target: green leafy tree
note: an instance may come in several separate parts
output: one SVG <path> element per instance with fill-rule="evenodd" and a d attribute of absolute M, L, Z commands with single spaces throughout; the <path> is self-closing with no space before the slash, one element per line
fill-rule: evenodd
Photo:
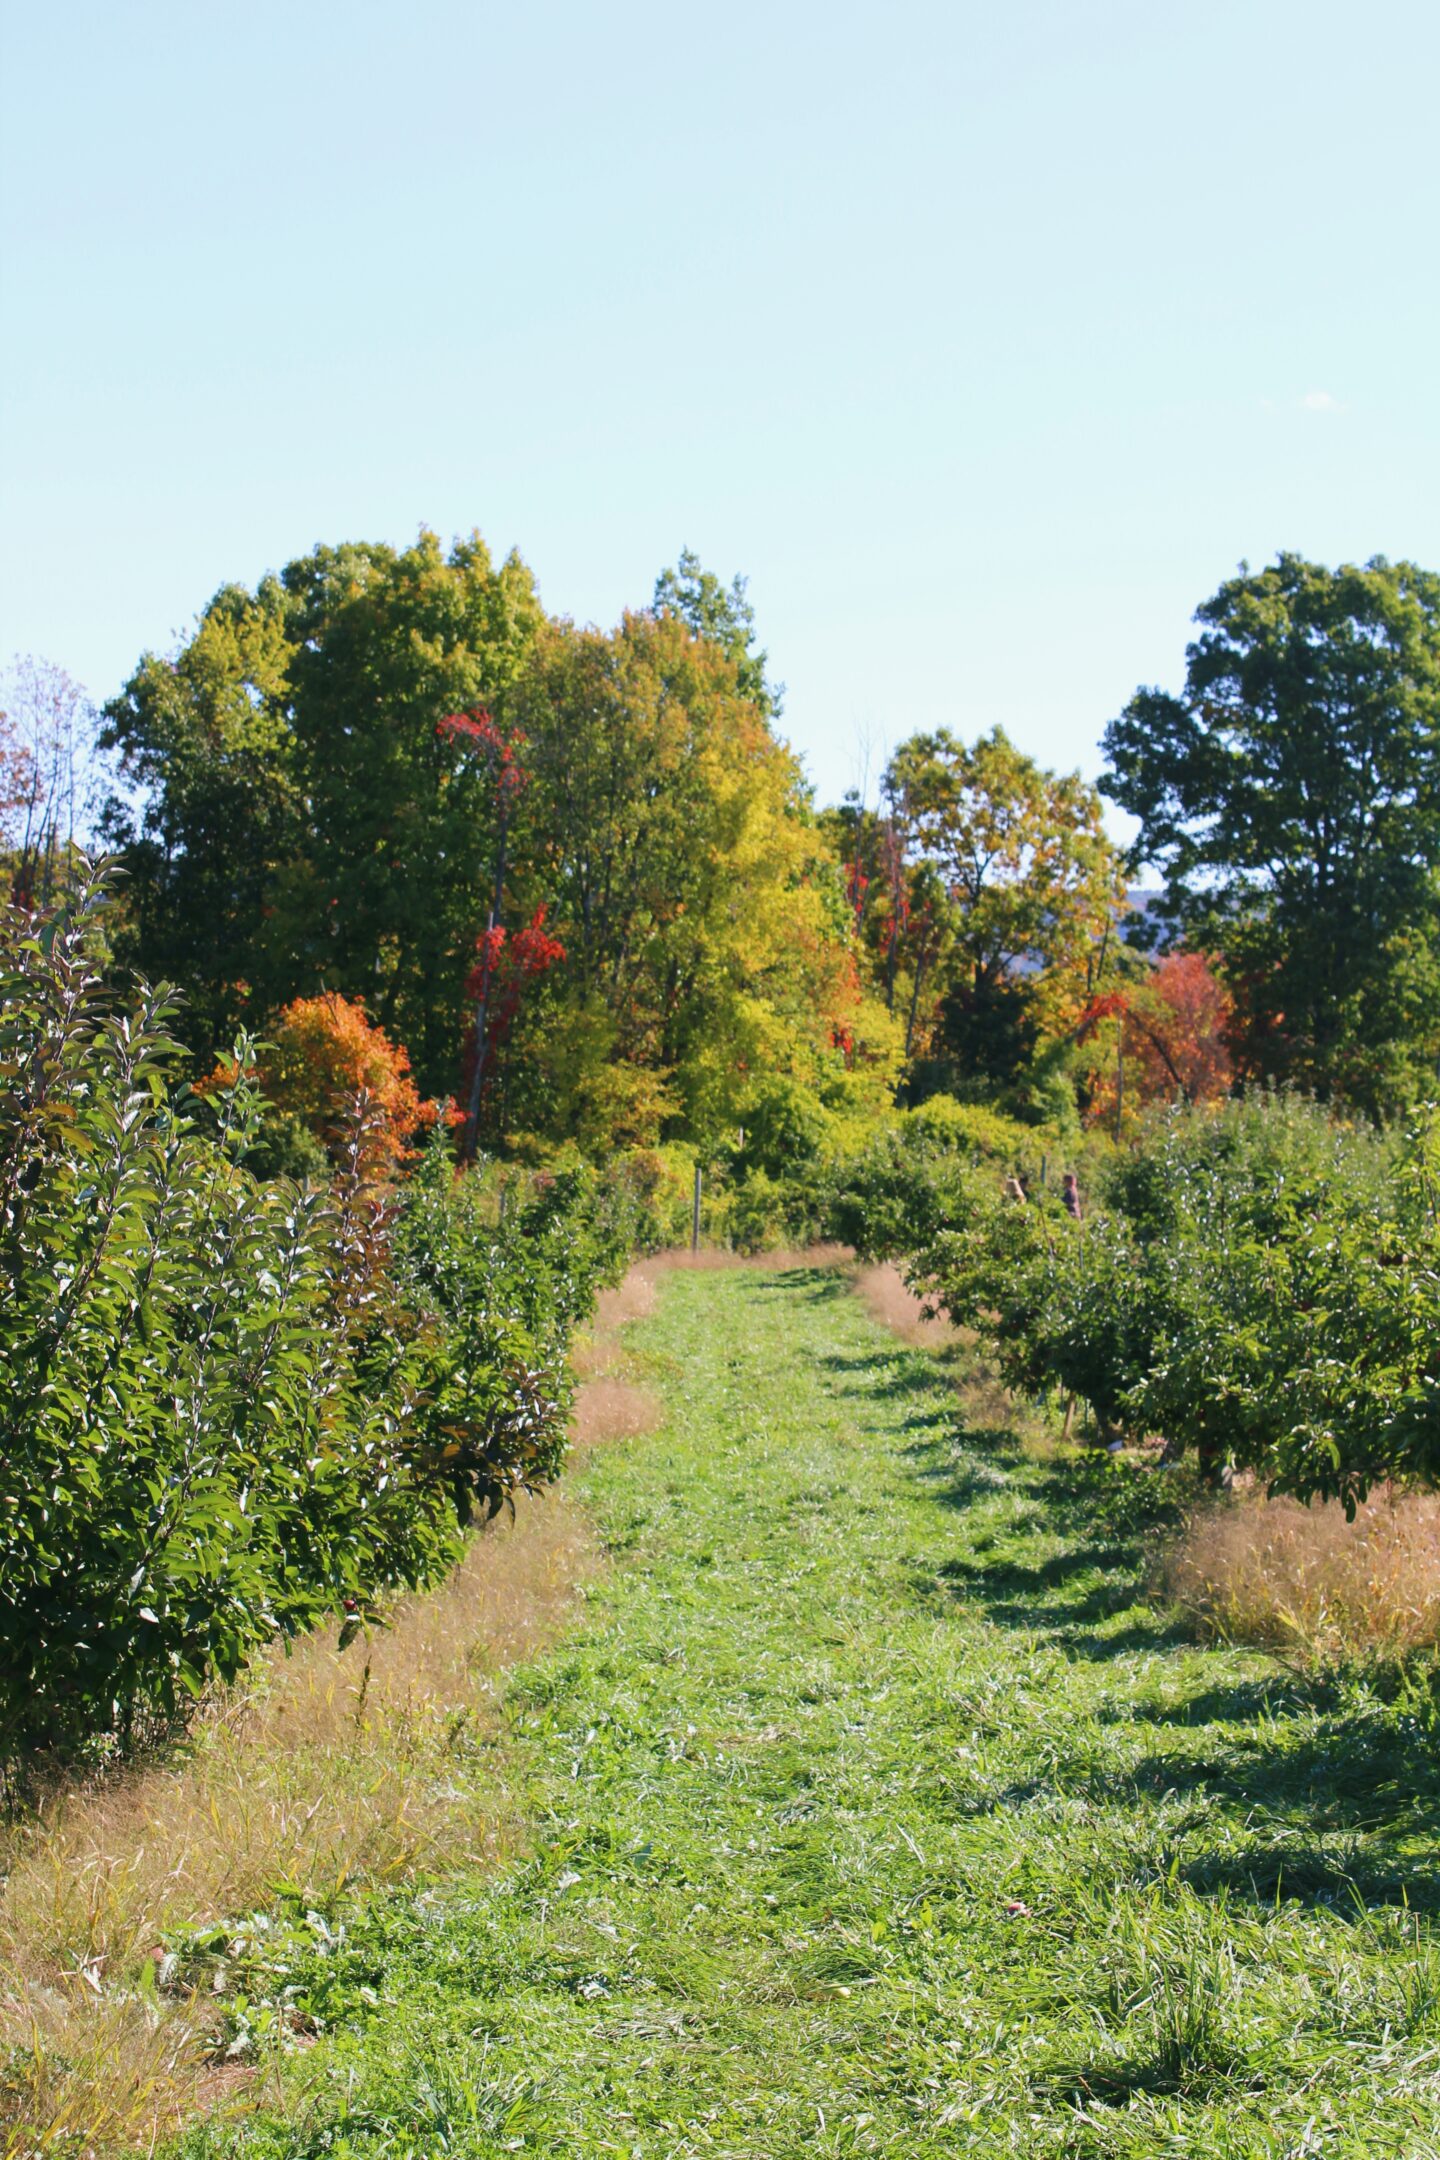
<path fill-rule="evenodd" d="M 226 1047 L 238 1024 L 263 1022 L 280 1004 L 327 989 L 363 999 L 381 1027 L 407 1044 L 424 1085 L 437 1093 L 452 1085 L 469 967 L 494 864 L 496 804 L 485 773 L 436 730 L 444 715 L 490 700 L 514 679 L 541 615 L 528 571 L 514 556 L 497 568 L 476 535 L 444 551 L 432 533 L 401 552 L 377 544 L 318 548 L 251 592 L 226 587 L 173 660 L 146 655 L 106 715 L 105 741 L 145 804 L 138 816 L 114 806 L 108 829 L 129 873 L 130 937 L 124 956 L 150 975 L 169 975 L 187 988 L 186 1036 L 207 1056 Z"/>
<path fill-rule="evenodd" d="M 228 1046 L 245 1020 L 289 991 L 288 975 L 273 972 L 263 932 L 280 869 L 297 857 L 303 841 L 303 798 L 288 698 L 291 648 L 283 587 L 268 577 L 253 595 L 230 585 L 214 597 L 189 641 L 170 659 L 146 653 L 120 695 L 105 708 L 102 748 L 119 754 L 120 770 L 142 807 L 112 799 L 104 819 L 105 836 L 123 860 L 126 922 L 119 934 L 120 955 L 150 977 L 184 983 L 187 995 L 182 1025 L 190 1042 L 208 1056 Z"/>
<path fill-rule="evenodd" d="M 704 569 L 695 552 L 684 549 L 676 566 L 663 570 L 656 582 L 652 603 L 655 613 L 672 615 L 684 622 L 693 635 L 719 647 L 735 665 L 737 686 L 741 694 L 753 702 L 768 719 L 778 719 L 782 708 L 784 685 L 770 685 L 766 674 L 768 654 L 755 648 L 755 619 L 744 576 L 736 575 L 728 587 L 713 573 Z"/>
<path fill-rule="evenodd" d="M 423 1088 L 439 1094 L 452 1085 L 466 1007 L 465 985 L 492 894 L 502 807 L 489 770 L 438 728 L 445 716 L 495 702 L 519 673 L 542 617 L 528 569 L 514 556 L 497 567 L 477 535 L 443 552 L 434 535 L 425 534 L 408 550 L 320 550 L 285 573 L 292 601 L 294 712 L 303 752 L 308 827 L 303 870 L 280 890 L 275 931 L 290 949 L 304 948 L 315 976 L 365 1000 L 379 1026 L 408 1047 Z"/>
<path fill-rule="evenodd" d="M 547 625 L 503 713 L 525 738 L 533 846 L 523 906 L 544 899 L 566 955 L 529 1008 L 514 1047 L 513 1108 L 535 1127 L 604 1149 L 607 1134 L 648 1142 L 665 1130 L 706 1141 L 745 1121 L 747 1101 L 760 1080 L 779 1073 L 819 1086 L 844 1074 L 846 1033 L 864 1052 L 868 1023 L 853 964 L 847 911 L 833 860 L 809 810 L 798 766 L 743 683 L 741 664 L 724 642 L 694 635 L 672 611 L 627 614 L 615 632 Z"/>
<path fill-rule="evenodd" d="M 930 1079 L 958 1083 L 1014 1081 L 1044 1035 L 1064 1035 L 1094 985 L 1096 963 L 1123 897 L 1116 852 L 1104 833 L 1099 796 L 1076 774 L 1058 775 L 1039 766 L 996 728 L 968 747 L 946 730 L 916 735 L 898 746 L 885 776 L 884 792 L 911 858 L 927 866 L 946 897 L 940 1011 Z"/>
<path fill-rule="evenodd" d="M 1104 736 L 1110 767 L 1102 789 L 1141 822 L 1134 857 L 1158 864 L 1166 878 L 1166 912 L 1195 949 L 1219 953 L 1234 992 L 1247 1067 L 1383 1112 L 1431 1088 L 1440 1040 L 1440 579 L 1407 563 L 1328 568 L 1285 553 L 1271 567 L 1231 578 L 1196 614 L 1201 632 L 1188 649 L 1184 692 L 1141 689 Z"/>

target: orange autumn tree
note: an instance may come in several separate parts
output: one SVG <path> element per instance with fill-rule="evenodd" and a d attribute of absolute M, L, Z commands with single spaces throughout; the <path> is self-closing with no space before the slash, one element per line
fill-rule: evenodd
<path fill-rule="evenodd" d="M 1094 1058 L 1088 1114 L 1093 1123 L 1114 1119 L 1124 1106 L 1137 1108 L 1151 1101 L 1180 1100 L 1191 1105 L 1217 1101 L 1229 1093 L 1235 1075 L 1230 1043 L 1234 1000 L 1204 954 L 1182 950 L 1164 955 L 1143 981 L 1092 999 L 1082 1016 L 1076 1039 L 1090 1044 Z"/>
<path fill-rule="evenodd" d="M 331 992 L 295 1000 L 282 1009 L 260 1058 L 260 1080 L 275 1109 L 300 1121 L 337 1161 L 346 1152 L 353 1132 L 357 1097 L 367 1095 L 370 1109 L 362 1150 L 361 1166 L 369 1175 L 385 1175 L 402 1164 L 417 1130 L 436 1122 L 437 1105 L 423 1101 L 412 1079 L 408 1052 L 368 1019 L 363 1003 Z"/>
<path fill-rule="evenodd" d="M 1133 998 L 1126 1025 L 1125 1056 L 1135 1061 L 1141 1091 L 1147 1098 L 1180 1095 L 1191 1104 L 1217 1100 L 1229 1092 L 1234 1074 L 1229 1040 L 1233 1014 L 1233 999 L 1203 953 L 1181 950 L 1160 958 L 1143 990 Z"/>

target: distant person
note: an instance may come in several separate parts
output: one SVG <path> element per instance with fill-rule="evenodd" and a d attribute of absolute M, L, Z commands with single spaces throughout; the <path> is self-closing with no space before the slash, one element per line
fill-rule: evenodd
<path fill-rule="evenodd" d="M 1004 1190 L 1005 1196 L 1012 1201 L 1024 1205 L 1027 1201 L 1027 1195 L 1019 1179 L 1013 1175 L 1005 1179 Z"/>
<path fill-rule="evenodd" d="M 1069 1215 L 1078 1223 L 1083 1220 L 1081 1198 L 1076 1173 L 1070 1172 L 1064 1174 L 1062 1186 L 1062 1203 Z"/>

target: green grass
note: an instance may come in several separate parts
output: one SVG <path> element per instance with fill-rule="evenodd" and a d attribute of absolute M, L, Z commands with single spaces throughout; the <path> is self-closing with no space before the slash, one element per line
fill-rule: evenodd
<path fill-rule="evenodd" d="M 276 2114 L 195 2129 L 186 2154 L 280 2160 L 357 2156 L 851 2156 L 1423 2156 L 1440 2152 L 1440 1964 L 1426 1916 L 1439 1900 L 1440 1745 L 1419 1710 L 1309 1691 L 1260 1659 L 1186 1645 L 1141 1596 L 1141 1487 L 1098 1466 L 1030 1461 L 1007 1433 L 959 1428 L 953 1383 L 930 1355 L 896 1347 L 833 1274 L 676 1274 L 630 1343 L 670 1406 L 664 1430 L 596 1457 L 583 1478 L 616 1562 L 578 1630 L 512 1685 L 502 1767 L 533 1827 L 528 1857 L 500 1879 L 459 1878 L 309 1916 L 300 1898 L 227 1967 L 239 2027 L 257 2035 L 318 2017 L 324 2037 L 287 2065 Z"/>

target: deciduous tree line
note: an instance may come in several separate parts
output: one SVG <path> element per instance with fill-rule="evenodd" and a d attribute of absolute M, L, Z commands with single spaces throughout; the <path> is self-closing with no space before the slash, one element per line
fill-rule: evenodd
<path fill-rule="evenodd" d="M 340 994 L 408 1055 L 421 1093 L 472 1107 L 471 1138 L 545 1151 L 569 1140 L 588 1153 L 671 1137 L 711 1150 L 737 1129 L 760 1130 L 778 1098 L 839 1119 L 945 1091 L 1035 1121 L 1125 1121 L 1148 1097 L 1216 1098 L 1244 1080 L 1282 1081 L 1386 1118 L 1432 1093 L 1440 1050 L 1440 580 L 1406 563 L 1326 569 L 1295 556 L 1234 576 L 1200 610 L 1180 692 L 1141 689 L 1105 732 L 1101 788 L 1041 768 L 996 729 L 913 733 L 890 756 L 876 798 L 817 812 L 788 747 L 742 580 L 726 587 L 688 555 L 610 632 L 547 616 L 518 557 L 496 565 L 477 536 L 445 549 L 428 533 L 412 547 L 322 546 L 249 590 L 225 587 L 173 655 L 147 654 L 102 717 L 101 740 L 121 780 L 103 826 L 126 871 L 115 961 L 182 986 L 184 1038 L 210 1064 L 243 1026 L 267 1033 L 293 1001 Z M 0 745 L 17 895 L 56 881 L 62 797 L 73 785 L 74 687 L 17 684 L 29 727 Z M 1137 821 L 1128 861 L 1106 836 L 1102 792 Z M 1136 880 L 1159 888 L 1140 917 L 1126 908 Z"/>

